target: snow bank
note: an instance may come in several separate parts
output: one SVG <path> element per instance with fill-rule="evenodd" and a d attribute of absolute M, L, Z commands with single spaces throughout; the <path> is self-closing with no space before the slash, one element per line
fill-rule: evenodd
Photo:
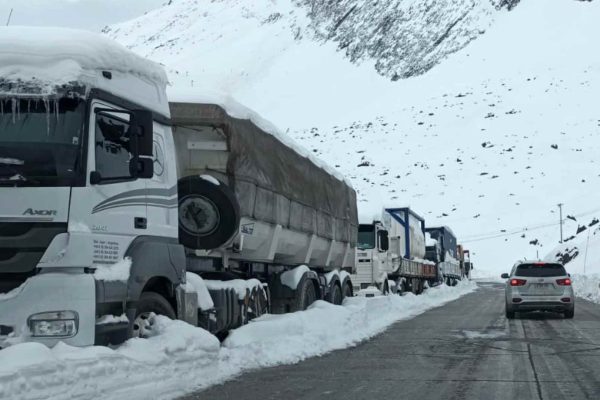
<path fill-rule="evenodd" d="M 122 260 L 114 264 L 110 265 L 99 265 L 95 266 L 94 278 L 97 280 L 108 281 L 128 281 L 130 274 L 130 270 L 132 262 L 131 258 L 127 257 Z"/>
<path fill-rule="evenodd" d="M 89 399 L 99 398 L 112 399 L 152 398 L 181 395 L 183 391 L 192 389 L 199 375 L 210 381 L 211 366 L 218 362 L 219 350 L 219 341 L 207 332 L 180 321 L 171 321 L 163 317 L 158 317 L 155 327 L 159 335 L 148 339 L 132 339 L 116 350 L 102 347 L 75 348 L 62 343 L 50 349 L 39 343 L 23 343 L 0 351 L 0 399 L 64 399 L 68 398 Z"/>
<path fill-rule="evenodd" d="M 243 327 L 233 331 L 220 348 L 217 339 L 202 329 L 193 327 L 181 321 L 172 321 L 159 316 L 156 325 L 157 335 L 146 340 L 133 338 L 115 350 L 104 347 L 73 348 L 62 343 L 51 349 L 36 343 L 19 344 L 0 351 L 0 398 L 21 399 L 62 399 L 67 398 L 90 399 L 120 399 L 175 398 L 185 393 L 227 380 L 249 369 L 298 362 L 307 358 L 355 345 L 374 336 L 396 321 L 409 318 L 458 298 L 475 290 L 477 286 L 471 282 L 462 282 L 453 288 L 442 286 L 430 289 L 420 296 L 383 296 L 372 298 L 348 298 L 341 307 L 318 300 L 308 311 L 282 315 L 266 315 Z"/>
<path fill-rule="evenodd" d="M 595 303 L 600 303 L 600 275 L 595 274 L 591 275 L 576 274 L 572 278 L 573 283 L 573 288 L 576 296 L 586 299 Z"/>

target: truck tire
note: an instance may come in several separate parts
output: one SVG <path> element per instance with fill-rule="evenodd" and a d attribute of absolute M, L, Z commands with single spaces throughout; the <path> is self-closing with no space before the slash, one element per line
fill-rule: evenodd
<path fill-rule="evenodd" d="M 514 319 L 515 317 L 515 313 L 514 311 L 510 311 L 507 309 L 506 308 L 505 314 L 507 319 Z"/>
<path fill-rule="evenodd" d="M 293 303 L 293 307 L 292 312 L 299 311 L 303 311 L 307 309 L 313 302 L 317 300 L 317 294 L 315 286 L 311 278 L 305 275 L 300 281 L 295 291 L 295 297 Z"/>
<path fill-rule="evenodd" d="M 338 282 L 334 282 L 328 295 L 327 301 L 328 301 L 333 304 L 337 305 L 341 305 L 343 300 L 343 295 L 342 290 Z"/>
<path fill-rule="evenodd" d="M 570 309 L 572 310 L 565 311 L 564 314 L 564 318 L 566 319 L 570 319 L 574 318 L 574 309 Z"/>
<path fill-rule="evenodd" d="M 345 279 L 342 285 L 342 300 L 348 297 L 352 297 L 353 295 L 353 290 L 351 281 L 349 279 Z"/>
<path fill-rule="evenodd" d="M 251 320 L 260 316 L 268 312 L 268 300 L 267 295 L 264 290 L 254 288 L 251 293 L 250 298 L 249 305 L 249 309 L 247 313 L 248 320 Z"/>
<path fill-rule="evenodd" d="M 240 221 L 240 209 L 235 195 L 231 189 L 222 182 L 218 185 L 196 176 L 188 176 L 178 181 L 179 205 L 179 242 L 190 249 L 209 250 L 217 248 L 228 242 L 238 232 Z"/>
<path fill-rule="evenodd" d="M 162 315 L 174 320 L 176 318 L 176 314 L 171 305 L 162 295 L 154 292 L 144 292 L 140 297 L 135 314 L 135 318 L 130 325 L 129 332 L 129 337 L 147 338 L 153 336 L 154 315 Z"/>
<path fill-rule="evenodd" d="M 384 294 L 382 295 L 387 295 L 391 292 L 390 291 L 387 279 L 381 284 L 381 292 Z"/>

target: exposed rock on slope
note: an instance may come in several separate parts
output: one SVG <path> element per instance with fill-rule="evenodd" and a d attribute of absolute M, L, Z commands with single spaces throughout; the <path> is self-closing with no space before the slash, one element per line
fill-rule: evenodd
<path fill-rule="evenodd" d="M 334 40 L 353 62 L 374 59 L 377 72 L 394 80 L 424 73 L 442 60 L 446 56 L 461 49 L 484 32 L 493 18 L 493 14 L 502 8 L 512 9 L 518 1 L 508 0 L 483 1 L 479 0 L 436 0 L 420 1 L 393 0 L 374 2 L 366 2 L 362 0 L 297 0 L 307 8 L 312 22 L 310 26 L 315 30 L 317 37 L 323 40 Z"/>

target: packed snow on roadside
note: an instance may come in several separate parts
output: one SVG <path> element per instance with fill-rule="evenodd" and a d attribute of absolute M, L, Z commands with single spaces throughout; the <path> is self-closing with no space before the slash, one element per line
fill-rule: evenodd
<path fill-rule="evenodd" d="M 203 329 L 193 327 L 181 321 L 173 321 L 157 316 L 156 327 L 157 335 L 148 339 L 132 339 L 116 349 L 97 346 L 82 348 L 71 347 L 62 343 L 51 349 L 37 343 L 22 343 L 0 351 L 0 398 L 21 399 L 62 399 L 67 398 L 90 399 L 144 399 L 151 398 L 170 399 L 229 379 L 250 369 L 294 363 L 335 350 L 353 346 L 381 332 L 394 322 L 412 317 L 456 299 L 477 289 L 474 282 L 462 282 L 456 287 L 441 286 L 427 290 L 423 295 L 381 296 L 373 298 L 355 297 L 346 299 L 342 307 L 318 300 L 306 311 L 280 315 L 265 315 L 245 326 L 233 331 L 221 345 L 215 337 Z"/>

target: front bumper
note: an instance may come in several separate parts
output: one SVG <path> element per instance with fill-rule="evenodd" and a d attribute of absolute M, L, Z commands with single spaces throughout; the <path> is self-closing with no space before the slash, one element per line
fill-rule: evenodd
<path fill-rule="evenodd" d="M 6 294 L 0 295 L 0 349 L 21 342 L 33 341 L 52 346 L 61 341 L 74 346 L 85 346 L 94 344 L 95 334 L 95 314 L 96 302 L 95 283 L 93 275 L 81 273 L 66 273 L 51 272 L 39 274 L 28 279 L 18 288 Z M 71 337 L 32 337 L 28 325 L 28 318 L 34 314 L 56 311 L 74 311 L 77 315 L 77 333 Z"/>

